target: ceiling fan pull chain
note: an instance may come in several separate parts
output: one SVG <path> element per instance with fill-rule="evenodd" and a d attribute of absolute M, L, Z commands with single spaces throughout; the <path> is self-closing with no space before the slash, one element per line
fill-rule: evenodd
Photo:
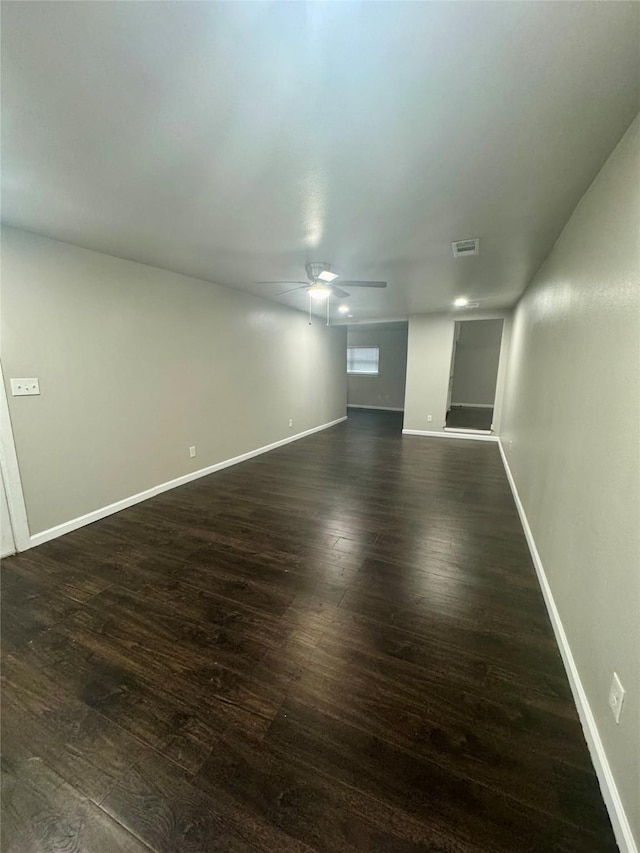
<path fill-rule="evenodd" d="M 312 325 L 312 320 L 311 303 L 311 299 L 309 299 L 309 325 Z"/>

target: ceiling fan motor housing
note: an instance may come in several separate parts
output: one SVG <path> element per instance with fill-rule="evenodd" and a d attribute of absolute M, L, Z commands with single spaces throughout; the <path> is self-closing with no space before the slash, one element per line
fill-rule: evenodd
<path fill-rule="evenodd" d="M 305 268 L 309 281 L 315 281 L 323 271 L 331 271 L 331 265 L 325 262 L 306 262 Z"/>

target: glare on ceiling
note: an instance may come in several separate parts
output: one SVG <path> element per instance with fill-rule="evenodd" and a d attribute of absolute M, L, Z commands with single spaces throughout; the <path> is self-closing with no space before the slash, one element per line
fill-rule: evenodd
<path fill-rule="evenodd" d="M 454 304 L 457 307 L 463 307 L 467 305 L 469 301 L 468 298 L 464 297 L 459 297 L 455 299 Z"/>
<path fill-rule="evenodd" d="M 339 313 L 343 314 L 347 314 L 350 310 L 348 305 L 343 304 L 338 307 L 338 309 Z"/>

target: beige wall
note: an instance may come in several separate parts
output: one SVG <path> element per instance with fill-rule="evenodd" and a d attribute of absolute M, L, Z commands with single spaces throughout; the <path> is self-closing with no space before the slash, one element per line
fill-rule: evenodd
<path fill-rule="evenodd" d="M 407 370 L 404 425 L 405 429 L 442 432 L 445 424 L 452 351 L 454 339 L 455 322 L 463 318 L 472 320 L 504 318 L 504 326 L 496 392 L 494 416 L 494 431 L 499 433 L 502 408 L 503 391 L 510 332 L 510 312 L 482 312 L 474 311 L 472 315 L 458 313 L 413 315 L 409 319 Z M 428 422 L 428 414 L 433 416 L 432 422 Z"/>
<path fill-rule="evenodd" d="M 502 320 L 477 320 L 458 323 L 460 329 L 456 343 L 451 402 L 458 405 L 471 405 L 475 404 L 493 406 L 495 399 L 503 325 Z"/>
<path fill-rule="evenodd" d="M 517 307 L 513 331 L 502 432 L 506 452 L 595 721 L 638 844 L 640 840 L 640 413 L 638 368 L 640 360 L 640 118 L 632 126 L 577 207 L 552 252 Z M 618 673 L 627 692 L 621 723 L 617 726 L 606 703 L 613 671 Z"/>
<path fill-rule="evenodd" d="M 408 328 L 406 321 L 401 323 L 383 323 L 349 327 L 347 338 L 347 346 L 379 346 L 379 376 L 347 376 L 347 404 L 352 405 L 402 409 L 404 406 Z"/>
<path fill-rule="evenodd" d="M 31 534 L 39 532 L 164 482 L 344 416 L 346 399 L 345 355 L 346 329 L 328 327 L 320 321 L 309 327 L 306 315 L 223 287 L 8 228 L 2 231 L 2 357 L 5 377 L 39 377 L 41 396 L 8 397 Z M 190 460 L 187 448 L 196 444 L 198 456 Z"/>

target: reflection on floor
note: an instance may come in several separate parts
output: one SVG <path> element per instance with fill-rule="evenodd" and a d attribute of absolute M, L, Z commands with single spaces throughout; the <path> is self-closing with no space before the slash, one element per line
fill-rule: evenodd
<path fill-rule="evenodd" d="M 2 568 L 3 700 L 2 710 L 2 850 L 108 853 L 383 853 L 614 853 L 617 849 L 500 457 L 494 443 L 402 436 L 402 413 L 353 412 L 345 423 L 170 491 L 5 561 Z"/>
<path fill-rule="evenodd" d="M 480 430 L 490 430 L 493 419 L 493 408 L 475 407 L 456 407 L 451 408 L 447 413 L 446 422 L 446 427 L 451 428 L 477 429 Z"/>

